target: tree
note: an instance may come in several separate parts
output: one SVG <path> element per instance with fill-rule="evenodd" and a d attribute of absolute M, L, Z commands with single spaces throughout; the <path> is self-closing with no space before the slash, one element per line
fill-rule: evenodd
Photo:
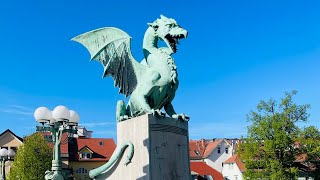
<path fill-rule="evenodd" d="M 8 179 L 11 180 L 37 180 L 44 179 L 45 171 L 51 169 L 52 154 L 52 150 L 47 143 L 40 133 L 36 133 L 29 136 L 24 139 L 24 145 L 20 146 L 18 150 L 11 168 Z"/>
<path fill-rule="evenodd" d="M 320 179 L 320 131 L 314 126 L 310 126 L 305 128 L 301 131 L 299 138 L 300 148 L 303 153 L 304 151 L 306 156 L 305 163 L 308 164 L 310 165 L 308 166 L 312 166 L 315 170 L 313 174 L 313 178 L 316 179 Z"/>
<path fill-rule="evenodd" d="M 298 105 L 292 102 L 292 98 L 297 92 L 295 91 L 285 93 L 285 97 L 281 99 L 279 103 L 275 100 L 271 99 L 268 101 L 261 101 L 257 106 L 257 111 L 251 111 L 247 116 L 247 121 L 252 123 L 248 128 L 248 136 L 244 143 L 240 146 L 239 151 L 240 157 L 245 161 L 246 171 L 244 174 L 245 178 L 254 179 L 270 179 L 274 180 L 287 179 L 296 179 L 298 174 L 298 169 L 294 165 L 295 156 L 299 155 L 302 151 L 298 148 L 296 148 L 295 143 L 299 136 L 300 130 L 296 123 L 299 121 L 306 122 L 309 116 L 307 109 L 311 106 L 307 105 Z"/>

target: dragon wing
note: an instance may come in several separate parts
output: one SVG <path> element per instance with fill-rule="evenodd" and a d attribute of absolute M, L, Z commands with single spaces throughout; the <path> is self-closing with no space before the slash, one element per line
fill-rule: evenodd
<path fill-rule="evenodd" d="M 94 30 L 80 35 L 73 38 L 72 40 L 80 43 L 85 46 L 90 53 L 91 57 L 91 60 L 95 60 L 101 63 L 104 67 L 104 71 L 103 78 L 107 76 L 111 76 L 114 80 L 115 86 L 119 87 L 119 92 L 125 95 L 126 97 L 132 93 L 135 89 L 137 85 L 137 76 L 139 72 L 143 71 L 142 69 L 147 67 L 140 64 L 133 58 L 130 47 L 131 38 L 128 34 L 121 30 L 116 28 L 111 27 L 107 27 Z"/>

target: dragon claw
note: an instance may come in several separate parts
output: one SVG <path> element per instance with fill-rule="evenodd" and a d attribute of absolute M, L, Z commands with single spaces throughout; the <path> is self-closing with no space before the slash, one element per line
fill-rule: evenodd
<path fill-rule="evenodd" d="M 123 115 L 125 116 L 121 116 L 120 115 L 119 122 L 129 119 L 129 116 L 127 115 Z"/>
<path fill-rule="evenodd" d="M 179 114 L 175 114 L 171 116 L 173 117 L 171 118 L 178 119 L 185 121 L 189 121 L 190 119 L 191 118 L 183 113 Z"/>
<path fill-rule="evenodd" d="M 131 160 L 128 159 L 125 163 L 124 165 L 127 166 L 130 162 L 131 164 Z"/>
<path fill-rule="evenodd" d="M 165 117 L 165 113 L 158 109 L 151 109 L 150 114 L 152 114 L 154 116 L 158 116 Z"/>

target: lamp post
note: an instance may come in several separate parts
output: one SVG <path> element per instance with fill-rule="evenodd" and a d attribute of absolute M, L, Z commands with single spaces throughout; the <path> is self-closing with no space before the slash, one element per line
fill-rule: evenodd
<path fill-rule="evenodd" d="M 53 151 L 53 157 L 51 171 L 46 171 L 45 176 L 45 180 L 62 180 L 67 179 L 67 174 L 62 171 L 61 150 L 60 146 L 62 142 L 62 133 L 68 133 L 68 137 L 72 137 L 74 133 L 77 134 L 77 127 L 79 119 L 79 115 L 75 111 L 71 110 L 64 106 L 58 106 L 51 112 L 48 108 L 44 107 L 40 107 L 35 110 L 34 114 L 35 120 L 43 125 L 41 126 L 37 126 L 37 131 L 45 133 L 51 133 L 51 139 L 47 139 L 52 142 L 53 142 L 54 146 Z"/>
<path fill-rule="evenodd" d="M 3 147 L 0 151 L 1 168 L 1 180 L 6 180 L 5 169 L 5 162 L 9 160 L 13 160 L 13 159 L 15 155 L 15 151 L 11 149 L 9 150 L 8 150 L 4 148 Z"/>

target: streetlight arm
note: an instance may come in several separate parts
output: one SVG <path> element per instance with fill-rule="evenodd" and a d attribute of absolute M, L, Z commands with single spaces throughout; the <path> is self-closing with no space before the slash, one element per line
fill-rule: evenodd
<path fill-rule="evenodd" d="M 73 134 L 77 134 L 77 130 L 75 129 L 65 129 L 64 128 L 63 133 L 66 132 Z"/>
<path fill-rule="evenodd" d="M 36 130 L 40 132 L 47 131 L 53 132 L 52 129 L 53 128 L 48 127 L 36 126 Z"/>

